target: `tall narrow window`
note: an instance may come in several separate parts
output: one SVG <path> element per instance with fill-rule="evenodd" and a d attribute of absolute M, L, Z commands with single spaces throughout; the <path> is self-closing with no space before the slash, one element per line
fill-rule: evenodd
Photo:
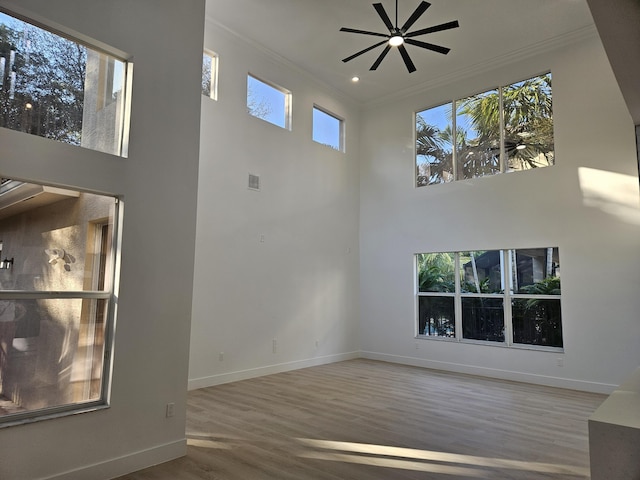
<path fill-rule="evenodd" d="M 202 83 L 202 94 L 214 100 L 217 100 L 218 74 L 218 55 L 206 49 L 203 54 Z"/>
<path fill-rule="evenodd" d="M 290 130 L 291 104 L 291 93 L 283 88 L 267 83 L 248 74 L 247 87 L 247 109 L 249 114 L 285 129 Z"/>
<path fill-rule="evenodd" d="M 0 126 L 59 141 L 117 155 L 126 155 L 126 136 L 125 113 L 128 103 L 125 98 L 127 65 L 124 61 L 79 43 L 62 37 L 0 11 Z"/>
<path fill-rule="evenodd" d="M 343 151 L 343 121 L 335 116 L 318 107 L 314 106 L 313 109 L 313 120 L 312 137 L 314 141 L 330 147 L 336 150 Z"/>
<path fill-rule="evenodd" d="M 451 115 L 451 104 L 445 104 L 416 114 L 416 121 L 417 185 L 422 186 L 449 182 L 454 179 L 453 166 L 453 137 Z"/>
<path fill-rule="evenodd" d="M 113 325 L 114 227 L 117 216 L 117 202 L 111 197 L 23 182 L 12 182 L 13 188 L 0 193 L 0 237 L 3 243 L 3 254 L 12 257 L 10 268 L 0 269 L 0 425 L 50 415 L 81 410 L 106 404 L 109 378 L 111 329 Z"/>

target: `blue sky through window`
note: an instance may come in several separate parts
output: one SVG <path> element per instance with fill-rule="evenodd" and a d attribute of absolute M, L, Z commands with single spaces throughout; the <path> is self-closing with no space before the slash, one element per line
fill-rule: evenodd
<path fill-rule="evenodd" d="M 288 120 L 289 112 L 287 111 L 289 104 L 288 98 L 289 94 L 263 82 L 249 75 L 247 83 L 247 108 L 250 114 L 283 128 L 288 128 Z"/>
<path fill-rule="evenodd" d="M 328 146 L 337 150 L 341 150 L 341 120 L 323 111 L 316 107 L 313 107 L 313 139 L 314 141 Z"/>

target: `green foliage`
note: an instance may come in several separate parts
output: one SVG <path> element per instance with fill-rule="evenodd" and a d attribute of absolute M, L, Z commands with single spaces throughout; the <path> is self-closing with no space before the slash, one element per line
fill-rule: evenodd
<path fill-rule="evenodd" d="M 426 292 L 455 292 L 455 270 L 454 259 L 450 254 L 444 253 L 431 253 L 427 254 L 418 254 L 418 282 L 419 291 Z"/>
<path fill-rule="evenodd" d="M 549 276 L 542 280 L 533 284 L 523 286 L 520 288 L 518 293 L 528 294 L 545 295 L 561 295 L 560 277 L 553 276 Z"/>

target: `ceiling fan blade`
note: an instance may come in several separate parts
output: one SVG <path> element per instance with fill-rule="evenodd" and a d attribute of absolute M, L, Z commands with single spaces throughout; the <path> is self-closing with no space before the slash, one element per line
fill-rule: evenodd
<path fill-rule="evenodd" d="M 372 5 L 374 6 L 374 7 L 377 12 L 384 23 L 390 31 L 394 30 L 394 26 L 388 16 L 382 4 L 381 3 L 377 3 Z"/>
<path fill-rule="evenodd" d="M 415 23 L 418 19 L 431 5 L 431 4 L 423 0 L 405 23 L 400 30 L 404 33 Z"/>
<path fill-rule="evenodd" d="M 352 55 L 342 60 L 345 63 L 369 51 L 383 44 L 388 43 L 386 40 L 381 42 L 380 42 L 371 46 Z"/>
<path fill-rule="evenodd" d="M 409 38 L 405 38 L 405 43 L 416 46 L 434 51 L 445 55 L 451 50 L 445 47 L 415 40 Z"/>
<path fill-rule="evenodd" d="M 378 58 L 371 67 L 370 70 L 376 70 L 380 64 L 391 48 L 391 46 L 387 44 L 387 45 L 383 51 Z"/>
<path fill-rule="evenodd" d="M 445 23 L 431 27 L 419 30 L 405 34 L 405 38 L 408 37 L 412 37 L 425 34 L 446 30 L 459 27 L 459 24 L 457 20 Z"/>
<path fill-rule="evenodd" d="M 416 68 L 411 59 L 403 44 L 397 47 L 398 48 L 406 66 L 409 73 L 416 71 Z"/>
<path fill-rule="evenodd" d="M 344 27 L 339 30 L 343 32 L 344 32 L 361 34 L 375 36 L 383 37 L 387 38 L 390 36 L 387 34 L 367 31 L 354 29 Z"/>

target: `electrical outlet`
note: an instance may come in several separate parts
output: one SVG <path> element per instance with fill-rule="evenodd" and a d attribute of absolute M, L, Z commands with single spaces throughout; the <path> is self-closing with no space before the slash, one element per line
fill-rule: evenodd
<path fill-rule="evenodd" d="M 175 403 L 167 403 L 166 406 L 166 418 L 169 418 L 174 416 L 175 412 Z"/>
<path fill-rule="evenodd" d="M 277 353 L 277 340 L 275 339 L 273 339 L 272 346 L 272 351 L 274 354 Z"/>
<path fill-rule="evenodd" d="M 224 361 L 224 352 L 220 352 L 219 355 L 219 361 L 222 361 L 220 362 Z"/>
<path fill-rule="evenodd" d="M 419 349 L 419 343 L 417 342 L 415 342 L 415 349 Z"/>
<path fill-rule="evenodd" d="M 558 357 L 556 361 L 558 367 L 563 367 L 564 365 L 564 359 L 560 357 Z"/>

